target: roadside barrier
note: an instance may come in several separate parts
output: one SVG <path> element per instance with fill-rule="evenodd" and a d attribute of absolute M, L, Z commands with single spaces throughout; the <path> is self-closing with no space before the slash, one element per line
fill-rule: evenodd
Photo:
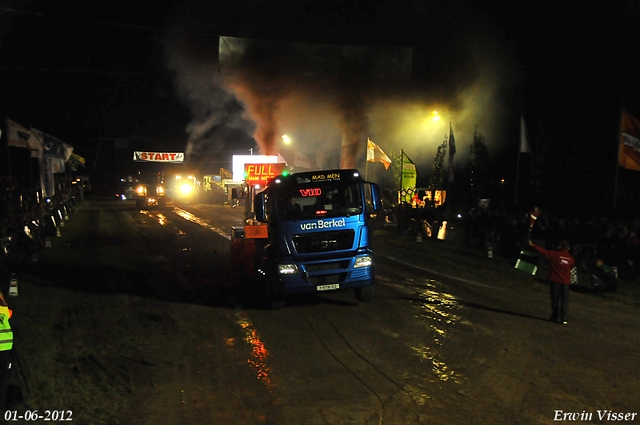
<path fill-rule="evenodd" d="M 48 204 L 38 205 L 38 209 L 21 212 L 19 216 L 11 217 L 12 220 L 4 220 L 0 235 L 0 289 L 12 296 L 18 296 L 19 272 L 29 264 L 38 262 L 38 251 L 43 248 L 52 248 L 52 238 L 62 236 L 61 229 L 65 227 L 65 222 L 70 220 L 71 213 L 75 210 L 75 199 L 71 198 L 58 202 L 53 205 Z"/>

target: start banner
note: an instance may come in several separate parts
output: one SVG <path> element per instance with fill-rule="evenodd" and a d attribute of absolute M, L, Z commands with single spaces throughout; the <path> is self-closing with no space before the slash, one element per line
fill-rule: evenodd
<path fill-rule="evenodd" d="M 182 163 L 184 160 L 184 152 L 172 153 L 153 152 L 139 151 L 134 151 L 133 160 L 137 162 L 157 162 L 178 163 Z"/>

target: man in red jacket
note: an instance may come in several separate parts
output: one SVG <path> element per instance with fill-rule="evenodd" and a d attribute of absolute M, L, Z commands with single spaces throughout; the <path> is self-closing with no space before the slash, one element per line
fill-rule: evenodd
<path fill-rule="evenodd" d="M 548 251 L 534 244 L 529 239 L 529 245 L 542 254 L 549 262 L 549 268 L 550 294 L 552 310 L 551 321 L 557 322 L 559 317 L 562 323 L 566 325 L 567 323 L 568 308 L 572 269 L 575 265 L 575 261 L 569 252 L 570 244 L 565 240 L 560 241 L 557 251 Z"/>

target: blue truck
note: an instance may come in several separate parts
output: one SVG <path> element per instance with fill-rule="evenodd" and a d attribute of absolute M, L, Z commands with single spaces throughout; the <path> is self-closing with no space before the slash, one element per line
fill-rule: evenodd
<path fill-rule="evenodd" d="M 268 236 L 262 248 L 262 260 L 257 263 L 257 271 L 264 277 L 272 307 L 284 306 L 284 296 L 288 294 L 309 293 L 353 288 L 358 301 L 370 301 L 373 295 L 374 281 L 374 263 L 371 244 L 370 218 L 381 206 L 380 192 L 377 184 L 366 182 L 355 168 L 334 170 L 298 173 L 278 176 L 270 180 L 265 190 L 254 196 L 254 208 L 257 222 L 266 223 Z"/>

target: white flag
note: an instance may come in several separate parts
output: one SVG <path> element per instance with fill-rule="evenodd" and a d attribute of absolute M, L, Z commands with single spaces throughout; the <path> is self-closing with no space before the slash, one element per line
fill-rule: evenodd
<path fill-rule="evenodd" d="M 313 163 L 303 155 L 300 152 L 296 151 L 295 154 L 293 163 L 294 167 L 307 169 L 311 170 L 313 167 Z"/>
<path fill-rule="evenodd" d="M 382 162 L 387 170 L 390 165 L 392 160 L 383 152 L 381 148 L 368 138 L 367 151 L 367 162 Z"/>
<path fill-rule="evenodd" d="M 32 150 L 36 150 L 38 142 L 38 138 L 34 131 L 8 119 L 7 120 L 7 145 L 17 147 L 27 148 Z M 40 146 L 42 143 L 40 139 Z"/>

